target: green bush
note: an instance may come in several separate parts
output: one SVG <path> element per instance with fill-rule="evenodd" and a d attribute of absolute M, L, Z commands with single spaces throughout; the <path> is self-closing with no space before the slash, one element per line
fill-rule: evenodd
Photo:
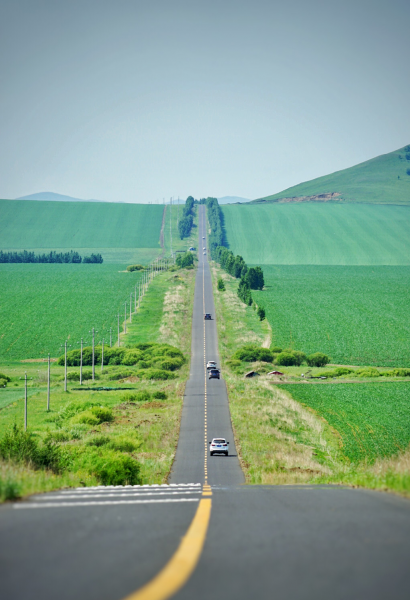
<path fill-rule="evenodd" d="M 257 345 L 248 344 L 239 349 L 233 354 L 232 359 L 241 361 L 250 362 L 261 361 L 271 363 L 273 360 L 273 354 L 269 349 L 256 346 Z"/>
<path fill-rule="evenodd" d="M 376 369 L 372 367 L 368 367 L 364 368 L 358 369 L 355 371 L 355 375 L 359 377 L 378 377 L 380 376 L 380 372 Z"/>
<path fill-rule="evenodd" d="M 224 291 L 226 290 L 224 282 L 222 278 L 218 278 L 217 287 L 218 290 L 220 291 Z"/>
<path fill-rule="evenodd" d="M 67 379 L 70 381 L 79 381 L 80 379 L 80 374 L 81 373 L 72 371 L 67 373 Z M 85 379 L 84 374 L 83 375 L 83 379 Z M 92 377 L 92 374 L 91 375 Z"/>
<path fill-rule="evenodd" d="M 293 366 L 297 364 L 297 358 L 295 355 L 295 353 L 287 351 L 283 351 L 276 356 L 276 364 L 280 366 Z"/>
<path fill-rule="evenodd" d="M 141 446 L 141 442 L 126 436 L 119 436 L 121 437 L 112 438 L 109 442 L 108 447 L 121 452 L 133 452 L 137 450 Z"/>
<path fill-rule="evenodd" d="M 147 402 L 151 400 L 151 395 L 148 391 L 144 390 L 137 392 L 128 392 L 123 395 L 121 399 L 126 402 Z"/>
<path fill-rule="evenodd" d="M 87 439 L 86 445 L 89 446 L 101 447 L 109 443 L 110 442 L 110 438 L 108 436 L 104 435 L 97 435 L 88 440 Z"/>
<path fill-rule="evenodd" d="M 194 257 L 192 253 L 191 252 L 187 252 L 182 255 L 180 254 L 179 253 L 176 259 L 176 265 L 181 268 L 189 268 L 193 267 L 194 261 Z"/>
<path fill-rule="evenodd" d="M 281 353 L 283 349 L 281 347 L 275 346 L 272 349 L 271 347 L 271 352 L 274 353 Z"/>
<path fill-rule="evenodd" d="M 108 422 L 113 421 L 114 417 L 111 409 L 107 407 L 95 406 L 88 410 L 84 411 L 77 414 L 70 420 L 73 424 L 77 423 L 82 424 L 94 425 L 98 425 L 104 422 Z"/>
<path fill-rule="evenodd" d="M 260 321 L 262 321 L 266 318 L 266 314 L 265 309 L 259 306 L 257 310 L 257 313 L 259 317 Z"/>
<path fill-rule="evenodd" d="M 0 373 L 0 379 L 7 381 L 5 382 L 10 382 L 11 380 L 11 378 L 3 373 Z"/>
<path fill-rule="evenodd" d="M 125 353 L 122 362 L 123 365 L 130 366 L 136 365 L 139 361 L 141 361 L 143 357 L 143 353 L 137 350 L 130 350 Z"/>
<path fill-rule="evenodd" d="M 49 436 L 41 443 L 35 439 L 32 433 L 21 428 L 14 424 L 12 428 L 8 430 L 0 441 L 0 457 L 6 460 L 10 460 L 19 463 L 24 463 L 38 469 L 43 468 L 47 468 L 56 473 L 60 473 L 64 469 L 66 458 L 58 444 Z"/>
<path fill-rule="evenodd" d="M 6 501 L 15 500 L 21 497 L 21 490 L 20 485 L 16 482 L 8 478 L 8 479 L 4 480 L 0 477 L 0 501 Z"/>
<path fill-rule="evenodd" d="M 235 368 L 233 369 L 240 367 L 242 363 L 241 362 L 240 360 L 236 359 L 231 359 L 226 361 L 226 364 L 232 368 Z"/>
<path fill-rule="evenodd" d="M 307 357 L 307 362 L 310 367 L 322 367 L 329 363 L 330 362 L 330 358 L 326 355 L 322 353 L 318 352 L 313 354 L 312 354 Z"/>
<path fill-rule="evenodd" d="M 137 372 L 137 376 L 143 379 L 150 380 L 164 380 L 173 379 L 177 376 L 173 373 L 168 371 L 153 368 L 149 368 L 144 370 L 140 370 Z"/>
<path fill-rule="evenodd" d="M 134 373 L 134 372 L 130 370 L 120 370 L 120 371 L 113 373 L 108 376 L 108 379 L 114 381 L 114 380 L 125 379 L 135 374 Z"/>
<path fill-rule="evenodd" d="M 6 387 L 8 382 L 6 382 L 8 381 L 2 378 L 0 378 L 0 388 L 4 388 Z"/>
<path fill-rule="evenodd" d="M 165 392 L 161 391 L 157 391 L 153 393 L 152 396 L 155 399 L 166 400 L 168 396 L 167 395 Z"/>
<path fill-rule="evenodd" d="M 294 354 L 295 360 L 295 364 L 296 366 L 300 366 L 301 365 L 307 361 L 307 357 L 306 356 L 303 352 L 297 351 L 292 351 L 293 356 Z"/>
<path fill-rule="evenodd" d="M 129 272 L 140 271 L 145 270 L 145 267 L 143 265 L 139 264 L 134 264 L 136 265 L 131 265 L 127 266 L 127 271 Z"/>
<path fill-rule="evenodd" d="M 178 358 L 174 358 L 174 359 L 169 358 L 164 360 L 163 360 L 159 363 L 159 367 L 164 370 L 169 371 L 174 371 L 180 369 L 184 361 L 182 359 Z"/>
<path fill-rule="evenodd" d="M 79 457 L 81 467 L 85 469 L 91 474 L 98 478 L 102 485 L 136 485 L 141 484 L 140 465 L 135 459 L 122 453 L 103 446 L 102 448 L 90 447 Z"/>

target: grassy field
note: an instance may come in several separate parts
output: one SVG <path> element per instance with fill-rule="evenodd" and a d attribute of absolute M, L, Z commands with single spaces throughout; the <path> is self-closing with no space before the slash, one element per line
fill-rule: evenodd
<path fill-rule="evenodd" d="M 198 247 L 198 234 L 197 223 L 198 225 L 197 208 L 195 204 L 194 223 L 190 236 L 181 240 L 178 233 L 178 222 L 182 216 L 182 212 L 185 201 L 180 200 L 180 205 L 173 203 L 171 207 L 168 203 L 166 207 L 166 213 L 164 231 L 164 243 L 167 253 L 169 253 L 171 248 L 171 236 L 172 238 L 172 248 L 173 252 L 187 251 L 189 247 Z M 171 222 L 171 230 L 170 227 L 170 220 Z"/>
<path fill-rule="evenodd" d="M 0 249 L 54 249 L 59 248 L 79 250 L 83 248 L 158 248 L 164 206 L 158 205 L 83 202 L 51 202 L 15 200 L 14 201 L 0 200 Z"/>
<path fill-rule="evenodd" d="M 263 200 L 276 201 L 282 198 L 287 198 L 339 192 L 343 201 L 391 204 L 410 204 L 410 177 L 406 172 L 410 167 L 410 147 L 407 147 L 377 157 L 349 168 L 294 186 L 276 194 L 269 196 Z"/>
<path fill-rule="evenodd" d="M 410 265 L 410 206 L 376 206 L 353 204 L 347 205 L 312 203 L 299 204 L 240 205 L 222 207 L 225 223 L 226 234 L 230 249 L 236 254 L 241 255 L 247 263 L 252 264 L 375 265 Z"/>
<path fill-rule="evenodd" d="M 123 389 L 102 392 L 95 389 L 78 390 L 79 383 L 68 381 L 68 393 L 63 392 L 63 367 L 53 363 L 51 369 L 51 411 L 46 413 L 46 396 L 47 364 L 39 362 L 1 364 L 1 371 L 11 378 L 6 389 L 0 389 L 0 439 L 14 423 L 21 426 L 24 420 L 24 372 L 28 377 L 28 427 L 38 441 L 51 436 L 70 457 L 70 469 L 59 475 L 47 470 L 34 470 L 26 465 L 0 461 L 0 500 L 13 499 L 9 492 L 15 490 L 18 496 L 62 487 L 99 484 L 101 480 L 92 473 L 93 461 L 98 460 L 98 453 L 115 460 L 130 457 L 138 461 L 140 468 L 140 482 L 149 484 L 165 482 L 172 464 L 178 437 L 180 415 L 186 379 L 188 375 L 191 337 L 186 323 L 191 321 L 194 289 L 194 269 L 158 274 L 143 299 L 140 313 L 127 328 L 128 334 L 121 336 L 121 345 L 128 345 L 147 341 L 176 343 L 188 360 L 175 374 L 176 379 L 165 381 L 142 381 L 132 374 L 138 367 L 126 367 L 128 374 L 119 379 L 116 373 L 124 371 L 124 367 L 115 366 L 97 367 L 96 372 L 98 378 L 94 386 L 89 380 L 87 386 L 96 387 L 100 386 L 124 388 L 131 388 L 131 393 L 148 392 L 152 397 L 146 401 L 130 402 L 127 396 L 130 392 Z M 87 410 L 87 405 L 101 407 L 112 412 L 112 420 L 98 424 L 79 422 L 77 412 Z M 166 395 L 162 398 L 154 399 L 157 391 Z M 69 373 L 79 369 L 70 367 Z"/>
<path fill-rule="evenodd" d="M 342 454 L 350 461 L 356 463 L 363 461 L 372 462 L 377 458 L 390 456 L 398 452 L 406 450 L 410 442 L 410 404 L 409 399 L 410 387 L 408 383 L 365 384 L 321 385 L 292 385 L 280 386 L 303 405 L 312 408 L 320 417 L 324 418 L 340 437 Z"/>
<path fill-rule="evenodd" d="M 264 307 L 272 329 L 272 345 L 284 347 L 292 347 L 308 354 L 319 351 L 328 354 L 335 364 L 384 366 L 391 367 L 410 367 L 410 306 L 408 300 L 408 291 L 410 284 L 410 267 L 372 267 L 264 266 L 266 290 L 252 292 L 255 301 Z"/>
<path fill-rule="evenodd" d="M 122 272 L 125 266 L 114 265 L 28 264 L 1 264 L 0 269 L 0 277 L 2 284 L 0 288 L 0 364 L 12 360 L 43 357 L 50 353 L 53 357 L 61 354 L 60 345 L 67 339 L 75 348 L 82 337 L 90 342 L 90 328 L 96 327 L 98 339 L 103 337 L 109 340 L 110 327 L 113 327 L 113 339 L 117 339 L 117 311 L 124 315 L 124 301 L 129 302 L 130 294 L 142 276 L 137 272 Z"/>

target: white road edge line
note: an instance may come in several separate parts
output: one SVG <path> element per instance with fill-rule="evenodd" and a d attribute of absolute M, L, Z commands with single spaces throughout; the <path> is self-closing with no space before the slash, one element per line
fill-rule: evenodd
<path fill-rule="evenodd" d="M 121 505 L 142 504 L 176 503 L 187 502 L 199 502 L 200 498 L 179 498 L 181 499 L 139 500 L 113 500 L 109 501 L 71 502 L 59 502 L 37 503 L 32 503 L 28 502 L 19 504 L 14 504 L 13 509 L 25 509 L 63 507 L 73 507 L 96 506 Z"/>
<path fill-rule="evenodd" d="M 157 497 L 162 496 L 183 495 L 188 494 L 202 494 L 201 490 L 196 490 L 194 491 L 186 491 L 180 492 L 176 491 L 164 492 L 127 492 L 129 493 L 121 492 L 116 492 L 97 494 L 74 494 L 54 495 L 48 494 L 44 497 L 36 497 L 36 501 L 45 500 L 43 501 L 51 500 L 55 501 L 60 499 L 62 500 L 80 498 L 99 498 L 114 497 L 118 498 L 123 497 L 140 497 L 153 496 Z"/>

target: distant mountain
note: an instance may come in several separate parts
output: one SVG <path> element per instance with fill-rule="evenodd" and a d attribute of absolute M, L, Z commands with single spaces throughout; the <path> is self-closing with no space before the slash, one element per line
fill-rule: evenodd
<path fill-rule="evenodd" d="M 270 196 L 254 200 L 253 203 L 278 202 L 324 202 L 328 201 L 339 202 L 350 202 L 382 204 L 410 205 L 410 145 L 400 149 L 326 176 L 302 183 Z"/>
<path fill-rule="evenodd" d="M 18 198 L 16 200 L 28 200 L 51 201 L 78 202 L 104 202 L 100 200 L 91 199 L 85 200 L 72 197 L 51 192 L 41 192 L 39 193 L 32 194 Z"/>
<path fill-rule="evenodd" d="M 226 197 L 218 198 L 218 203 L 221 204 L 228 204 L 240 202 L 249 202 L 250 200 L 245 198 L 233 196 L 224 196 Z"/>

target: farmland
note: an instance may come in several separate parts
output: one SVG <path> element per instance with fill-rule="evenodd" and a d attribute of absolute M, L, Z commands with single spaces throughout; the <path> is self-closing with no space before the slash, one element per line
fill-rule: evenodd
<path fill-rule="evenodd" d="M 141 276 L 138 272 L 129 273 L 119 271 L 119 265 L 1 264 L 0 269 L 1 284 L 0 289 L 0 324 L 1 328 L 0 349 L 1 362 L 20 359 L 45 357 L 49 352 L 53 357 L 61 354 L 60 346 L 67 338 L 70 344 L 77 345 L 81 337 L 90 341 L 89 331 L 94 326 L 98 331 L 98 339 L 103 337 L 109 341 L 109 327 L 113 327 L 113 338 L 116 339 L 117 323 L 117 311 L 124 315 L 124 304 Z"/>
<path fill-rule="evenodd" d="M 379 156 L 349 168 L 302 183 L 275 194 L 261 200 L 268 201 L 278 201 L 282 198 L 289 198 L 314 195 L 335 192 L 341 194 L 336 199 L 351 202 L 356 202 L 410 205 L 410 178 L 407 171 L 410 165 L 410 145 L 387 154 Z"/>
<path fill-rule="evenodd" d="M 49 248 L 53 249 L 110 248 L 159 248 L 159 240 L 164 206 L 158 205 L 70 202 L 15 201 L 0 200 L 0 249 L 40 249 Z"/>
<path fill-rule="evenodd" d="M 292 385 L 280 386 L 305 406 L 310 407 L 333 427 L 339 435 L 342 443 L 341 452 L 346 458 L 355 463 L 365 460 L 370 461 L 380 457 L 386 457 L 405 450 L 410 442 L 410 418 L 409 385 L 400 383 L 368 384 L 322 385 Z"/>
<path fill-rule="evenodd" d="M 410 207 L 355 204 L 291 203 L 293 204 L 237 205 L 222 207 L 228 244 L 233 253 L 241 255 L 247 263 L 260 265 L 267 264 L 357 265 L 410 265 Z"/>
<path fill-rule="evenodd" d="M 410 267 L 376 267 L 264 266 L 266 290 L 252 293 L 255 301 L 265 307 L 268 320 L 272 327 L 272 345 L 295 348 L 308 354 L 318 351 L 328 354 L 335 364 L 362 365 L 375 365 L 391 367 L 410 367 L 410 308 L 408 300 L 408 291 L 410 283 Z"/>

